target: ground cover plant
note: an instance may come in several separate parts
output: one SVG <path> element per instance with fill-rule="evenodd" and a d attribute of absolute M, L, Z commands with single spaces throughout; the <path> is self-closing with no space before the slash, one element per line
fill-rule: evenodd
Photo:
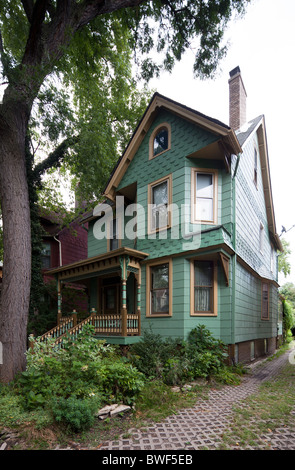
<path fill-rule="evenodd" d="M 131 364 L 126 362 L 118 350 L 114 347 L 94 338 L 94 328 L 90 325 L 85 327 L 75 340 L 69 336 L 64 342 L 62 348 L 57 348 L 52 338 L 45 342 L 36 339 L 27 354 L 27 369 L 15 380 L 14 389 L 19 396 L 25 410 L 33 410 L 41 407 L 49 409 L 55 420 L 67 424 L 73 431 L 80 431 L 93 425 L 95 412 L 106 403 L 122 402 L 131 405 L 144 385 L 144 375 Z"/>
<path fill-rule="evenodd" d="M 215 339 L 204 326 L 200 326 L 192 331 L 185 342 L 175 339 L 165 339 L 149 331 L 145 332 L 139 343 L 131 347 L 127 356 L 123 356 L 118 348 L 95 338 L 92 326 L 87 325 L 74 341 L 69 335 L 61 348 L 57 348 L 52 338 L 45 342 L 37 338 L 33 340 L 33 347 L 27 351 L 27 369 L 16 378 L 10 385 L 0 386 L 0 431 L 3 426 L 22 429 L 29 435 L 36 435 L 36 430 L 42 430 L 44 436 L 43 445 L 37 440 L 35 446 L 41 447 L 53 439 L 52 435 L 59 436 L 58 439 L 75 434 L 75 439 L 93 439 L 97 443 L 103 436 L 114 435 L 116 429 L 123 431 L 125 425 L 140 426 L 147 420 L 160 420 L 188 406 L 192 406 L 200 395 L 205 396 L 212 382 L 215 388 L 217 383 L 236 384 L 240 381 L 235 369 L 226 365 L 226 346 L 220 341 Z M 131 405 L 137 404 L 130 415 L 102 422 L 95 418 L 97 411 L 106 404 L 119 403 Z M 202 382 L 191 382 L 201 377 Z M 183 388 L 186 383 L 190 384 L 189 388 Z M 179 391 L 173 391 L 176 384 Z"/>
<path fill-rule="evenodd" d="M 226 365 L 227 353 L 227 346 L 220 340 L 216 339 L 208 329 L 203 325 L 199 325 L 189 333 L 187 340 L 183 341 L 179 339 L 164 338 L 150 331 L 144 331 L 142 340 L 131 347 L 130 354 L 130 360 L 138 370 L 142 372 L 150 379 L 161 379 L 165 384 L 172 385 L 179 385 L 201 377 L 209 380 L 213 378 L 224 383 L 233 383 L 237 384 L 240 380 L 237 374 L 238 369 Z"/>

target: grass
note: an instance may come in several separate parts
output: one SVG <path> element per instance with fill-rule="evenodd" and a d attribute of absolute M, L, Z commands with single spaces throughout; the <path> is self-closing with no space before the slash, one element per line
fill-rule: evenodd
<path fill-rule="evenodd" d="M 275 379 L 264 383 L 260 387 L 259 392 L 252 395 L 243 401 L 240 406 L 234 408 L 234 414 L 231 427 L 223 434 L 220 449 L 243 448 L 249 448 L 253 447 L 263 449 L 269 449 L 269 443 L 268 437 L 282 427 L 295 426 L 295 417 L 291 413 L 294 408 L 295 398 L 295 368 L 293 364 L 288 363 Z M 278 354 L 282 354 L 283 350 Z"/>

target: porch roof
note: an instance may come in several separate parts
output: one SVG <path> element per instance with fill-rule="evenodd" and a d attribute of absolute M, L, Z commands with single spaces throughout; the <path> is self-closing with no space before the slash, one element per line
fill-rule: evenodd
<path fill-rule="evenodd" d="M 66 265 L 46 271 L 46 274 L 51 275 L 55 275 L 60 281 L 67 280 L 73 280 L 92 277 L 113 270 L 120 270 L 122 267 L 122 258 L 127 261 L 126 269 L 137 272 L 140 268 L 140 262 L 150 255 L 148 254 L 137 250 L 126 247 L 122 247 L 115 250 L 105 253 L 70 264 Z"/>

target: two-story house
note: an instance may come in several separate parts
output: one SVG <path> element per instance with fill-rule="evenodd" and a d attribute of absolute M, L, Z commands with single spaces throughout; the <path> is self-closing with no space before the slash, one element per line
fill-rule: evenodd
<path fill-rule="evenodd" d="M 92 318 L 97 334 L 107 338 L 109 342 L 125 345 L 138 340 L 144 328 L 167 337 L 185 338 L 190 330 L 200 323 L 209 328 L 213 335 L 228 344 L 230 356 L 235 361 L 246 361 L 275 349 L 278 335 L 278 311 L 277 250 L 283 250 L 276 230 L 270 178 L 264 117 L 259 117 L 247 123 L 245 113 L 246 95 L 239 67 L 230 72 L 230 126 L 158 94 L 154 95 L 123 154 L 116 165 L 105 188 L 104 199 L 86 220 L 88 224 L 88 259 L 50 271 L 57 277 L 59 297 L 59 314 L 61 315 L 61 284 L 69 281 L 87 284 L 90 295 L 90 305 L 93 309 Z"/>

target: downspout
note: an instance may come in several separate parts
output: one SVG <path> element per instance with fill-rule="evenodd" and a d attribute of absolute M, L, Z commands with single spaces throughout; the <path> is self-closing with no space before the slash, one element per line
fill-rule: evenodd
<path fill-rule="evenodd" d="M 62 256 L 61 245 L 61 241 L 59 240 L 54 236 L 53 235 L 54 240 L 56 240 L 58 242 L 59 246 L 59 258 L 60 266 L 62 266 Z"/>

